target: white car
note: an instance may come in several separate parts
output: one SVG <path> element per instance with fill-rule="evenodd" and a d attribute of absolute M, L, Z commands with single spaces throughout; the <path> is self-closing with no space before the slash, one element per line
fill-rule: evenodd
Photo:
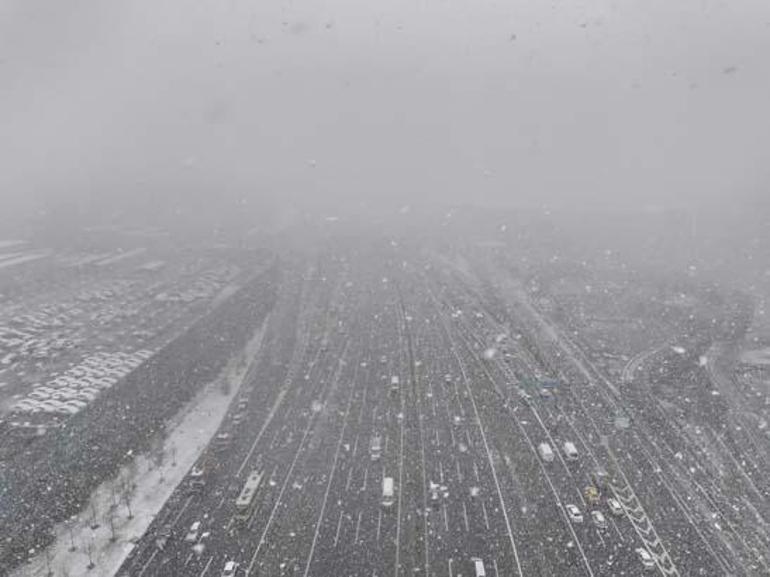
<path fill-rule="evenodd" d="M 640 547 L 635 550 L 640 560 L 645 571 L 655 571 L 655 562 L 650 553 L 645 549 Z"/>
<path fill-rule="evenodd" d="M 607 520 L 601 511 L 597 510 L 592 510 L 591 515 L 592 519 L 595 526 L 600 529 L 606 529 L 608 526 Z"/>
<path fill-rule="evenodd" d="M 65 404 L 62 405 L 55 410 L 56 413 L 71 415 L 75 414 L 81 410 L 77 407 Z"/>
<path fill-rule="evenodd" d="M 567 504 L 565 508 L 570 519 L 574 523 L 583 523 L 583 516 L 578 507 L 573 504 Z"/>
<path fill-rule="evenodd" d="M 12 405 L 12 411 L 17 412 L 25 412 L 27 413 L 38 412 L 40 409 L 38 402 L 31 399 L 24 399 Z"/>
<path fill-rule="evenodd" d="M 42 411 L 48 413 L 53 413 L 58 412 L 63 405 L 62 403 L 56 400 L 48 400 L 40 402 L 39 406 Z"/>
<path fill-rule="evenodd" d="M 611 497 L 607 499 L 607 504 L 610 511 L 612 515 L 617 516 L 623 516 L 624 511 L 621 505 L 617 499 Z"/>
<path fill-rule="evenodd" d="M 95 394 L 83 391 L 81 391 L 75 396 L 75 400 L 83 401 L 85 402 L 89 402 L 95 400 L 96 396 Z"/>
<path fill-rule="evenodd" d="M 66 401 L 62 403 L 64 405 L 76 407 L 79 409 L 85 408 L 87 405 L 87 403 L 81 400 L 77 399 L 72 399 Z"/>
<path fill-rule="evenodd" d="M 28 397 L 32 399 L 38 400 L 40 401 L 48 399 L 51 397 L 50 393 L 43 392 L 36 390 L 28 394 Z"/>
<path fill-rule="evenodd" d="M 238 564 L 234 561 L 228 561 L 225 565 L 221 575 L 221 577 L 235 577 L 238 568 Z"/>
<path fill-rule="evenodd" d="M 185 542 L 194 543 L 198 541 L 201 524 L 201 521 L 195 521 L 190 527 L 185 537 Z"/>

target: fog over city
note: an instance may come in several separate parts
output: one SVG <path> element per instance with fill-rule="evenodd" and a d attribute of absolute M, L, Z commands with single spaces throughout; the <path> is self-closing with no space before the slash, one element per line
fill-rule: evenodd
<path fill-rule="evenodd" d="M 450 0 L 319 0 L 263 2 L 240 0 L 3 0 L 0 8 L 0 577 L 764 577 L 770 574 L 770 235 L 770 4 L 765 0 L 534 1 Z"/>
<path fill-rule="evenodd" d="M 215 200 L 225 193 L 320 203 L 422 199 L 499 204 L 539 203 L 656 205 L 758 198 L 766 193 L 770 148 L 770 116 L 763 111 L 770 95 L 766 56 L 770 49 L 770 7 L 761 0 L 626 3 L 600 0 L 591 2 L 392 2 L 382 5 L 346 0 L 263 3 L 239 1 L 97 3 L 83 0 L 65 3 L 9 1 L 0 10 L 0 47 L 3 195 L 31 198 L 146 195 L 153 198 L 197 192 Z"/>

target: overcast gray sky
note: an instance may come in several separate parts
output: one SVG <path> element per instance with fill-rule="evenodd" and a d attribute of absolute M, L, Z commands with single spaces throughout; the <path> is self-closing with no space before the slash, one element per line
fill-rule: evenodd
<path fill-rule="evenodd" d="M 120 195 L 192 190 L 215 197 L 223 191 L 276 196 L 282 199 L 320 197 L 351 202 L 384 196 L 407 200 L 414 197 L 481 202 L 593 202 L 625 200 L 648 204 L 764 195 L 770 180 L 770 4 L 766 0 L 516 1 L 462 0 L 302 0 L 283 2 L 227 0 L 1 0 L 0 13 L 0 193 L 6 199 L 101 193 Z"/>

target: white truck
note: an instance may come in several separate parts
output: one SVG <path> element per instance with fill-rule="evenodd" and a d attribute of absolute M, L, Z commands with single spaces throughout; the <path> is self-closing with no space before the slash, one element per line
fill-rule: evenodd
<path fill-rule="evenodd" d="M 381 505 L 385 508 L 389 508 L 393 506 L 394 500 L 394 479 L 391 477 L 384 477 L 382 484 L 382 496 Z"/>

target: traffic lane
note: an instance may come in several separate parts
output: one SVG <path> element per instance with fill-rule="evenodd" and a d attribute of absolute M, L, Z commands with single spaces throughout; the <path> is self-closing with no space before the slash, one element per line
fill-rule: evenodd
<path fill-rule="evenodd" d="M 582 499 L 579 488 L 572 489 L 571 485 L 575 486 L 575 483 L 573 482 L 567 484 L 567 491 L 574 494 L 578 499 Z M 474 378 L 474 383 L 484 379 L 484 373 L 490 374 L 487 370 L 479 371 L 472 375 Z M 589 559 L 593 557 L 592 551 L 588 550 L 586 557 L 586 564 L 591 565 L 591 561 Z M 468 360 L 472 367 L 474 361 L 478 359 L 478 354 L 471 356 Z M 600 544 L 604 545 L 604 540 L 601 535 L 597 535 Z M 500 438 L 497 434 L 494 438 Z M 496 419 L 492 419 L 493 423 Z M 466 346 L 467 349 L 471 348 Z M 486 366 L 485 369 L 489 369 Z M 569 471 L 566 473 L 569 475 Z M 582 541 L 586 539 L 581 539 Z"/>
<path fill-rule="evenodd" d="M 300 562 L 292 560 L 307 558 L 313 546 L 318 517 L 322 509 L 330 479 L 335 471 L 329 469 L 329 463 L 335 462 L 334 456 L 338 449 L 338 437 L 347 419 L 338 419 L 339 407 L 345 405 L 340 401 L 355 392 L 355 373 L 360 357 L 356 356 L 338 370 L 332 381 L 324 399 L 325 408 L 315 414 L 306 445 L 298 454 L 297 466 L 292 475 L 292 486 L 296 491 L 286 495 L 272 522 L 265 530 L 267 544 L 262 551 L 255 552 L 252 562 L 258 560 L 260 570 L 270 572 L 281 571 L 282 564 Z"/>
<path fill-rule="evenodd" d="M 655 466 L 644 457 L 644 452 L 632 435 L 615 435 L 611 442 L 614 456 L 624 471 L 626 476 L 634 491 L 681 574 L 692 575 L 719 575 L 725 573 L 703 542 L 690 521 L 684 517 L 679 507 L 668 490 L 658 477 Z"/>
<path fill-rule="evenodd" d="M 224 497 L 224 502 L 229 503 L 234 500 L 240 490 L 240 483 L 233 483 L 233 477 L 229 477 L 228 488 L 224 491 L 217 491 L 214 496 L 217 501 L 217 509 L 222 503 Z M 201 510 L 209 509 L 212 507 L 201 504 L 194 510 L 189 513 L 188 518 L 184 521 L 192 523 L 199 515 Z M 231 527 L 233 519 L 228 506 L 225 513 L 225 518 L 229 517 L 226 524 L 223 518 L 222 527 Z M 223 469 L 228 468 L 226 463 L 219 461 L 225 457 L 220 455 L 218 459 L 218 465 L 215 469 L 217 473 Z M 173 568 L 177 568 L 179 564 L 179 555 L 177 554 L 174 562 L 169 565 Z M 237 454 L 242 451 L 228 451 L 225 455 L 232 458 L 226 460 L 233 462 L 232 453 Z M 280 454 L 280 447 L 276 447 L 275 455 Z M 224 492 L 224 496 L 220 497 L 218 493 Z M 239 436 L 235 438 L 240 441 L 243 438 Z M 234 469 L 234 462 L 229 468 Z M 280 371 L 276 376 L 281 375 Z M 225 545 L 225 549 L 230 548 Z M 215 477 L 212 481 L 216 482 Z M 276 370 L 273 365 L 273 370 Z"/>
<path fill-rule="evenodd" d="M 488 436 L 495 447 L 495 457 L 510 466 L 500 468 L 508 474 L 497 475 L 505 495 L 510 495 L 510 502 L 511 519 L 516 520 L 516 511 L 521 511 L 532 499 L 532 487 L 538 485 L 529 479 L 521 477 L 516 471 L 516 465 L 525 467 L 540 480 L 541 486 L 545 484 L 537 461 L 538 457 L 510 420 L 507 409 L 503 407 L 486 374 L 482 371 L 475 370 L 471 374 L 474 384 L 472 393 L 470 390 L 466 401 L 470 406 L 474 397 L 485 427 L 492 433 Z M 585 564 L 592 565 L 587 553 L 581 569 L 581 563 L 570 563 L 571 554 L 565 556 L 565 546 L 575 539 L 569 532 L 570 537 L 548 543 L 548 559 L 555 559 L 560 571 L 564 571 L 563 567 L 567 568 L 567 574 L 586 574 Z M 579 491 L 572 482 L 557 474 L 553 480 L 561 503 L 571 503 L 574 497 L 579 497 Z M 522 523 L 511 523 L 515 542 L 528 543 L 530 538 Z M 468 356 L 466 351 L 465 362 L 472 367 L 477 360 Z M 492 478 L 492 471 L 488 464 L 483 470 L 485 475 Z M 562 529 L 566 522 L 563 518 L 553 526 Z M 476 444 L 483 442 L 479 431 Z M 586 549 L 586 545 L 578 534 L 582 548 Z M 525 573 L 530 568 L 522 566 Z M 559 561 L 564 554 L 566 560 Z M 511 452 L 510 447 L 517 447 Z M 580 550 L 576 543 L 575 550 Z M 540 559 L 533 559 L 538 564 Z M 548 510 L 547 504 L 543 510 Z"/>
<path fill-rule="evenodd" d="M 224 469 L 232 472 L 225 479 L 227 487 L 223 495 L 216 501 L 215 508 L 222 517 L 221 524 L 229 530 L 235 525 L 234 512 L 232 504 L 242 488 L 242 484 L 237 477 L 236 471 L 240 460 L 240 456 L 246 454 L 245 450 L 246 446 L 251 446 L 251 439 L 243 435 L 235 435 L 242 450 L 236 450 L 228 451 L 225 455 L 225 462 L 220 462 L 217 470 Z M 257 451 L 254 455 L 254 461 L 253 466 L 268 467 L 273 463 L 277 467 L 291 454 L 292 440 L 292 435 L 283 436 L 284 442 L 273 446 L 269 459 L 263 458 L 263 452 Z M 294 428 L 301 423 L 294 413 L 302 408 L 296 403 L 289 403 L 285 414 L 279 415 L 275 422 L 275 427 L 282 427 L 278 430 L 286 430 L 287 421 Z M 200 515 L 201 511 L 211 510 L 211 507 L 202 506 L 196 511 L 191 511 L 188 515 L 187 521 L 191 523 Z M 251 466 L 245 472 L 250 472 Z M 266 437 L 264 442 L 268 442 Z"/>

